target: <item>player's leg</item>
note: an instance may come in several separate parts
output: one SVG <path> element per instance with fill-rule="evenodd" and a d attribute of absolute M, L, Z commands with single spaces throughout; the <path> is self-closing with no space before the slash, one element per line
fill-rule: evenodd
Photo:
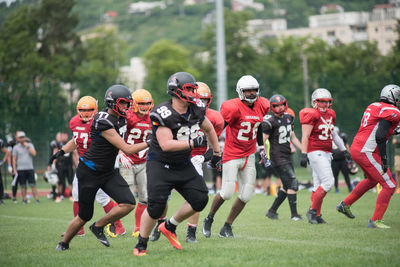
<path fill-rule="evenodd" d="M 34 170 L 30 170 L 28 171 L 27 172 L 27 177 L 28 183 L 32 191 L 32 194 L 34 199 L 36 203 L 39 203 L 37 188 L 36 187 L 35 174 Z"/>
<path fill-rule="evenodd" d="M 146 163 L 141 163 L 143 164 L 138 164 L 134 166 L 134 171 L 135 173 L 134 178 L 136 187 L 138 191 L 138 203 L 135 212 L 135 227 L 132 236 L 137 237 L 138 237 L 140 228 L 141 217 L 144 211 L 147 207 L 147 202 L 148 198 L 147 193 L 147 184 L 146 167 Z"/>
<path fill-rule="evenodd" d="M 236 178 L 237 177 L 239 168 L 244 165 L 244 160 L 240 159 L 236 159 L 228 161 L 222 164 L 222 182 L 221 191 L 215 195 L 208 215 L 204 220 L 203 223 L 202 231 L 205 237 L 211 237 L 211 230 L 212 224 L 214 220 L 214 216 L 225 200 L 229 200 L 233 196 L 235 188 Z"/>
<path fill-rule="evenodd" d="M 338 183 L 340 167 L 339 166 L 340 161 L 334 160 L 332 160 L 331 165 L 333 174 L 335 181 L 334 183 L 336 192 L 337 193 L 341 192 L 339 190 Z"/>
<path fill-rule="evenodd" d="M 347 166 L 346 160 L 341 160 L 340 163 L 340 169 L 344 177 L 346 184 L 348 188 L 349 192 L 351 192 L 353 188 L 352 187 L 349 174 L 350 174 L 349 169 Z"/>
<path fill-rule="evenodd" d="M 269 209 L 266 214 L 267 217 L 271 219 L 276 220 L 278 219 L 278 215 L 277 211 L 280 206 L 286 198 L 287 196 L 287 182 L 285 176 L 284 178 L 285 174 L 283 172 L 282 166 L 275 166 L 274 168 L 276 172 L 279 177 L 282 177 L 283 187 L 278 192 L 273 203 Z"/>
<path fill-rule="evenodd" d="M 255 156 L 254 154 L 250 154 L 247 159 L 243 159 L 244 161 L 240 167 L 240 171 L 238 173 L 238 196 L 233 205 L 226 221 L 224 225 L 221 229 L 219 236 L 224 237 L 234 237 L 231 226 L 235 220 L 244 208 L 246 203 L 250 201 L 253 195 L 254 191 L 254 184 L 256 179 Z"/>
<path fill-rule="evenodd" d="M 3 200 L 4 194 L 4 189 L 2 177 L 1 170 L 0 172 L 0 204 L 4 204 Z"/>
<path fill-rule="evenodd" d="M 18 171 L 18 177 L 21 188 L 21 192 L 23 201 L 23 204 L 27 204 L 26 191 L 27 190 L 26 188 L 27 176 L 26 171 Z"/>

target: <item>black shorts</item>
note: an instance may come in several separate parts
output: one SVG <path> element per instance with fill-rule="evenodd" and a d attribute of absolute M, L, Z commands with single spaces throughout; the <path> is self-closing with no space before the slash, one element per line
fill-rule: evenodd
<path fill-rule="evenodd" d="M 204 194 L 208 195 L 208 190 L 204 178 L 200 175 L 198 173 L 192 164 L 189 164 L 182 168 L 174 169 L 162 162 L 151 160 L 153 161 L 147 161 L 146 168 L 147 179 L 148 201 L 150 203 L 166 204 L 172 189 L 174 189 L 180 193 L 186 201 L 193 206 L 193 201 L 196 201 L 196 197 L 200 194 Z"/>
<path fill-rule="evenodd" d="M 26 186 L 26 182 L 28 181 L 28 183 L 31 187 L 32 186 L 36 185 L 35 176 L 34 170 L 19 170 L 21 171 L 17 171 L 18 175 L 18 180 L 21 186 Z"/>
<path fill-rule="evenodd" d="M 59 180 L 59 182 L 58 183 L 62 185 L 63 183 L 64 185 L 67 180 L 68 182 L 68 184 L 72 185 L 74 175 L 72 166 L 59 166 L 61 167 L 56 167 L 58 173 L 57 173 Z"/>
<path fill-rule="evenodd" d="M 294 171 L 293 164 L 291 163 L 287 163 L 282 165 L 274 167 L 274 168 L 281 179 L 284 190 L 291 189 L 297 190 L 297 180 Z"/>
<path fill-rule="evenodd" d="M 135 205 L 136 203 L 135 199 L 129 188 L 128 184 L 118 171 L 114 169 L 108 172 L 100 172 L 92 170 L 80 161 L 76 173 L 78 180 L 79 208 L 79 216 L 86 221 L 90 220 L 93 215 L 94 202 L 97 191 L 100 188 L 113 199 L 118 203 L 130 204 Z"/>

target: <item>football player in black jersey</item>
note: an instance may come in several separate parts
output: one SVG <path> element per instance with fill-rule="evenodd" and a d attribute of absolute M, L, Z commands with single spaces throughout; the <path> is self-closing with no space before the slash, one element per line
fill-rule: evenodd
<path fill-rule="evenodd" d="M 185 72 L 179 72 L 170 76 L 167 83 L 167 93 L 172 96 L 172 100 L 161 104 L 154 108 L 150 115 L 153 127 L 153 136 L 147 158 L 146 170 L 148 182 L 148 205 L 142 216 L 138 242 L 134 250 L 134 256 L 145 256 L 150 233 L 166 207 L 168 197 L 172 189 L 178 191 L 186 201 L 170 219 L 160 224 L 159 229 L 168 239 L 173 247 L 181 250 L 181 246 L 177 238 L 175 231 L 178 224 L 195 213 L 203 210 L 208 201 L 208 189 L 204 181 L 191 162 L 191 148 L 207 146 L 206 136 L 214 150 L 214 154 L 210 164 L 215 167 L 221 159 L 218 139 L 213 126 L 205 116 L 206 106 L 200 99 L 196 91 L 198 86 L 193 76 Z M 199 135 L 200 127 L 206 135 Z"/>
<path fill-rule="evenodd" d="M 119 150 L 121 150 L 126 154 L 131 154 L 136 153 L 148 147 L 147 142 L 129 145 L 123 139 L 126 132 L 126 111 L 132 106 L 132 95 L 128 88 L 122 85 L 113 85 L 106 91 L 105 100 L 106 109 L 96 114 L 91 127 L 90 136 L 92 140 L 91 144 L 87 152 L 80 158 L 76 173 L 79 183 L 78 187 L 79 201 L 79 213 L 70 223 L 66 232 L 61 242 L 57 245 L 56 249 L 60 251 L 68 249 L 71 240 L 86 222 L 92 218 L 93 214 L 95 196 L 99 188 L 100 188 L 118 203 L 111 211 L 90 226 L 89 228 L 100 242 L 109 248 L 110 244 L 104 234 L 104 226 L 121 218 L 134 209 L 136 203 L 135 199 L 126 182 L 114 167 L 115 160 Z M 53 156 L 58 157 L 57 153 L 65 153 L 62 149 Z"/>
<path fill-rule="evenodd" d="M 5 147 L 5 143 L 4 142 L 1 138 L 0 140 L 0 151 L 4 153 L 4 157 L 3 158 L 1 162 L 0 160 L 0 166 L 2 166 L 8 159 L 10 154 L 9 150 Z M 0 204 L 4 204 L 3 200 L 4 192 L 3 181 L 1 173 L 1 169 L 0 171 Z"/>
<path fill-rule="evenodd" d="M 287 197 L 289 202 L 291 213 L 291 219 L 295 221 L 302 220 L 302 218 L 297 212 L 297 197 L 296 193 L 298 189 L 298 182 L 295 176 L 292 162 L 290 142 L 291 142 L 299 149 L 301 149 L 301 144 L 293 130 L 294 120 L 293 116 L 285 112 L 288 107 L 286 99 L 281 95 L 273 95 L 270 99 L 272 115 L 265 116 L 262 124 L 263 130 L 263 137 L 267 153 L 264 153 L 264 163 L 268 164 L 270 158 L 272 165 L 281 179 L 283 186 L 279 191 L 271 207 L 267 212 L 266 216 L 271 219 L 278 219 L 277 211 L 279 207 L 286 198 Z M 268 154 L 268 150 L 270 150 L 270 157 Z"/>

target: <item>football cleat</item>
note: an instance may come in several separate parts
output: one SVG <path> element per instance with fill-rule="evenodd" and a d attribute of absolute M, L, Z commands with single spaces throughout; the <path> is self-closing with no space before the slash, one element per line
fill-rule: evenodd
<path fill-rule="evenodd" d="M 141 248 L 139 247 L 140 248 L 135 247 L 133 251 L 134 256 L 147 256 L 147 252 L 145 248 Z"/>
<path fill-rule="evenodd" d="M 308 219 L 309 223 L 314 224 L 318 224 L 318 222 L 316 218 L 317 217 L 316 214 L 316 210 L 314 209 L 309 209 L 306 214 L 306 215 Z"/>
<path fill-rule="evenodd" d="M 316 220 L 318 224 L 327 224 L 327 223 L 322 217 L 322 215 L 318 216 L 316 216 Z"/>
<path fill-rule="evenodd" d="M 107 224 L 106 228 L 106 232 L 110 237 L 114 238 L 118 237 L 117 236 L 115 225 L 114 223 L 109 223 L 111 224 Z"/>
<path fill-rule="evenodd" d="M 96 237 L 98 241 L 107 247 L 111 246 L 110 245 L 109 242 L 105 236 L 104 233 L 104 227 L 96 227 L 94 222 L 89 228 Z"/>
<path fill-rule="evenodd" d="M 132 232 L 132 237 L 138 238 L 137 237 L 139 236 L 140 232 L 139 231 L 136 231 Z"/>
<path fill-rule="evenodd" d="M 166 222 L 164 222 L 159 225 L 159 229 L 167 238 L 171 245 L 177 249 L 182 249 L 181 245 L 177 237 L 175 232 L 172 232 L 167 229 L 166 228 L 165 226 Z"/>
<path fill-rule="evenodd" d="M 187 231 L 186 242 L 191 243 L 197 243 L 196 236 L 196 231 L 197 227 L 191 226 L 189 226 Z"/>
<path fill-rule="evenodd" d="M 349 218 L 354 219 L 355 217 L 352 213 L 350 209 L 350 206 L 349 205 L 345 205 L 345 204 L 342 200 L 336 207 L 337 211 L 344 214 L 345 215 Z"/>
<path fill-rule="evenodd" d="M 278 220 L 278 214 L 275 212 L 271 210 L 268 210 L 268 211 L 265 216 L 273 220 Z"/>
<path fill-rule="evenodd" d="M 219 235 L 221 237 L 230 238 L 234 238 L 234 234 L 233 234 L 231 225 L 226 223 L 225 223 L 223 227 L 221 229 Z"/>
<path fill-rule="evenodd" d="M 208 216 L 204 219 L 202 229 L 203 235 L 207 238 L 209 238 L 211 235 L 211 229 L 213 221 L 213 220 L 214 219 L 209 216 Z"/>
<path fill-rule="evenodd" d="M 391 227 L 384 224 L 382 220 L 379 220 L 373 221 L 370 219 L 368 223 L 368 228 L 374 228 L 387 229 L 391 228 Z"/>
<path fill-rule="evenodd" d="M 165 222 L 165 220 L 158 220 L 158 222 L 154 229 L 152 231 L 150 237 L 150 241 L 154 242 L 158 240 L 160 238 L 160 234 L 159 225 L 163 222 Z"/>
<path fill-rule="evenodd" d="M 291 216 L 291 220 L 296 221 L 302 221 L 303 220 L 302 216 L 297 214 L 298 215 L 295 215 Z"/>
<path fill-rule="evenodd" d="M 61 242 L 60 241 L 56 247 L 57 252 L 58 251 L 62 251 L 70 249 L 69 248 L 69 244 L 67 243 Z"/>

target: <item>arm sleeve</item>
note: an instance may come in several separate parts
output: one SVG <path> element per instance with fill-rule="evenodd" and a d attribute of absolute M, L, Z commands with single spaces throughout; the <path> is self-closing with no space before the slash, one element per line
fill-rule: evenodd
<path fill-rule="evenodd" d="M 381 157 L 381 159 L 385 159 L 387 157 L 386 150 L 386 143 L 387 135 L 392 123 L 390 121 L 384 120 L 380 120 L 378 124 L 378 128 L 376 132 L 375 138 L 377 143 L 379 152 Z"/>
<path fill-rule="evenodd" d="M 336 144 L 340 151 L 345 151 L 346 149 L 346 148 L 343 141 L 339 135 L 334 131 L 332 133 L 333 140 L 335 144 Z"/>
<path fill-rule="evenodd" d="M 266 139 L 265 142 L 264 146 L 265 152 L 268 158 L 270 158 L 270 144 L 269 139 Z"/>
<path fill-rule="evenodd" d="M 257 135 L 257 144 L 260 146 L 262 146 L 264 142 L 263 141 L 263 131 L 262 124 L 260 124 L 258 128 Z"/>

